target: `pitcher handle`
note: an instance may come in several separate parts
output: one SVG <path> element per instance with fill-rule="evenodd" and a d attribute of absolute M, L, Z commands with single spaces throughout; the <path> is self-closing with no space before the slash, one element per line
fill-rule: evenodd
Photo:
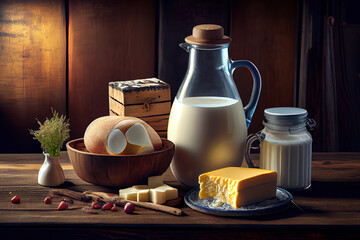
<path fill-rule="evenodd" d="M 251 145 L 257 140 L 261 142 L 262 141 L 265 139 L 265 134 L 260 131 L 258 133 L 254 134 L 254 133 L 249 135 L 247 138 L 246 142 L 246 146 L 245 159 L 249 168 L 258 168 L 258 166 L 255 166 L 251 160 L 250 155 L 251 149 L 256 149 Z"/>
<path fill-rule="evenodd" d="M 237 67 L 245 67 L 249 69 L 252 75 L 253 79 L 253 86 L 252 93 L 250 99 L 248 103 L 244 108 L 247 126 L 247 128 L 249 127 L 253 114 L 257 105 L 260 94 L 261 88 L 261 77 L 259 72 L 255 65 L 251 62 L 247 60 L 240 60 L 236 61 L 230 61 L 230 70 L 232 75 L 234 71 Z"/>

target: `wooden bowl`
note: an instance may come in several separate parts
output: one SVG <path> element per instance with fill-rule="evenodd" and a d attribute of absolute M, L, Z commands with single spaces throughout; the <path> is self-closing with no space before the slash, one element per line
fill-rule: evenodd
<path fill-rule="evenodd" d="M 162 139 L 163 146 L 161 150 L 151 153 L 136 155 L 117 155 L 95 154 L 88 152 L 84 144 L 83 138 L 70 141 L 66 144 L 68 155 L 76 174 L 82 179 L 87 182 L 97 185 L 114 187 L 118 187 L 122 188 L 140 184 L 147 184 L 148 177 L 162 174 L 166 171 L 170 164 L 175 150 L 174 144 L 170 141 L 163 138 Z"/>

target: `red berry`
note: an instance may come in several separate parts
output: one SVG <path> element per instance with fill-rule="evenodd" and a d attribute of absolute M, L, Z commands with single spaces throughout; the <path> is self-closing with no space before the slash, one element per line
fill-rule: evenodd
<path fill-rule="evenodd" d="M 117 211 L 116 203 L 115 205 L 114 203 L 111 209 L 112 213 L 113 212 Z"/>
<path fill-rule="evenodd" d="M 104 206 L 103 204 L 102 210 L 110 210 L 112 208 L 112 204 L 109 202 L 107 202 Z"/>
<path fill-rule="evenodd" d="M 20 203 L 20 197 L 16 196 L 14 196 L 11 200 L 11 202 L 15 204 Z"/>
<path fill-rule="evenodd" d="M 126 206 L 125 204 L 124 209 L 125 213 L 129 214 L 134 213 L 132 212 L 136 209 L 135 208 L 134 204 L 130 203 L 126 203 Z"/>
<path fill-rule="evenodd" d="M 101 204 L 98 202 L 94 202 L 91 207 L 93 209 L 100 209 L 101 208 Z"/>
<path fill-rule="evenodd" d="M 58 210 L 66 210 L 68 208 L 68 204 L 64 201 L 61 201 L 57 209 Z"/>
<path fill-rule="evenodd" d="M 49 196 L 48 196 L 44 199 L 44 203 L 47 204 L 51 204 L 52 202 L 52 198 Z"/>

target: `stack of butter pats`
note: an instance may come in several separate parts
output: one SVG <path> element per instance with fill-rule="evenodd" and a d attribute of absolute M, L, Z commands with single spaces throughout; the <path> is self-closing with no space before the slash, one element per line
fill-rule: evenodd
<path fill-rule="evenodd" d="M 144 202 L 152 202 L 156 204 L 162 204 L 167 201 L 172 200 L 178 198 L 178 190 L 168 185 L 164 184 L 162 176 L 154 176 L 148 178 L 148 185 L 137 185 L 127 188 L 119 190 L 119 196 L 127 200 L 137 201 Z"/>
<path fill-rule="evenodd" d="M 210 197 L 217 199 L 221 203 L 227 203 L 236 209 L 247 205 L 256 203 L 276 196 L 277 174 L 275 171 L 260 169 L 236 167 L 228 167 L 205 173 L 199 176 L 199 181 L 200 187 L 199 198 L 204 199 Z"/>

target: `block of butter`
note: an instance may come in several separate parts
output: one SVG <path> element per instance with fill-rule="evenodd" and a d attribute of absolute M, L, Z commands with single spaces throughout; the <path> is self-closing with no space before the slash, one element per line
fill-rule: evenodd
<path fill-rule="evenodd" d="M 150 201 L 157 204 L 162 204 L 169 200 L 171 200 L 177 198 L 178 198 L 178 189 L 172 187 L 165 184 L 164 185 L 156 187 L 157 188 L 150 189 Z"/>
<path fill-rule="evenodd" d="M 275 197 L 276 193 L 277 179 L 277 173 L 274 171 L 260 169 L 236 167 L 228 167 L 205 173 L 199 176 L 199 181 L 200 187 L 199 198 L 202 199 L 212 197 L 224 203 L 228 203 L 236 209 L 243 206 L 259 202 L 271 198 Z"/>
<path fill-rule="evenodd" d="M 148 177 L 148 184 L 149 188 L 155 188 L 163 185 L 164 184 L 162 175 L 157 175 L 159 176 L 154 176 Z"/>
<path fill-rule="evenodd" d="M 163 178 L 160 174 L 159 176 L 153 176 L 148 178 L 148 185 L 135 185 L 131 187 L 124 189 L 119 189 L 119 196 L 127 200 L 146 202 L 150 201 L 157 204 L 162 204 L 169 200 L 178 198 L 178 189 L 167 185 L 163 183 Z"/>
<path fill-rule="evenodd" d="M 149 192 L 150 190 L 148 186 L 146 185 L 135 185 L 135 186 L 124 189 L 120 189 L 119 192 L 119 196 L 127 200 L 145 202 L 149 201 Z"/>

